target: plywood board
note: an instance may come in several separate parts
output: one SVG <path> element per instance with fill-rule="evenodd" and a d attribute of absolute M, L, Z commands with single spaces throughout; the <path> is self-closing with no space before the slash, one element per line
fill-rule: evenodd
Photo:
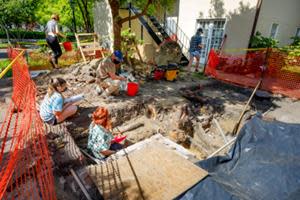
<path fill-rule="evenodd" d="M 98 188 L 99 192 L 103 195 L 105 199 L 151 199 L 160 200 L 173 199 L 191 187 L 206 176 L 207 176 L 207 172 L 182 157 L 170 149 L 166 148 L 163 144 L 154 141 L 147 144 L 142 148 L 116 160 L 108 160 L 102 164 L 89 166 L 87 168 L 88 173 L 95 183 Z"/>

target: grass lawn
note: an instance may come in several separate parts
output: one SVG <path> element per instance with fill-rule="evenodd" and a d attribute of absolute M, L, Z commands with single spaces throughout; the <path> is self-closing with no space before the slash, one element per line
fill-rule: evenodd
<path fill-rule="evenodd" d="M 193 77 L 201 80 L 205 80 L 208 78 L 201 72 L 202 73 L 193 72 L 192 75 Z"/>
<path fill-rule="evenodd" d="M 9 65 L 10 61 L 11 60 L 5 59 L 0 59 L 0 72 L 2 72 L 2 70 L 3 70 Z M 9 70 L 6 74 L 5 76 L 7 77 L 11 77 L 12 75 L 12 70 Z"/>
<path fill-rule="evenodd" d="M 6 49 L 8 47 L 8 43 L 0 43 L 0 49 Z"/>

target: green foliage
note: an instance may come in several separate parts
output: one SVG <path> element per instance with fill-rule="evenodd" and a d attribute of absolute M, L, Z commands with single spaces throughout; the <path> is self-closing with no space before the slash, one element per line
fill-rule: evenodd
<path fill-rule="evenodd" d="M 24 23 L 32 23 L 36 21 L 34 13 L 36 9 L 39 2 L 39 0 L 0 0 L 0 22 L 2 26 L 7 27 L 13 25 L 14 25 L 18 27 Z"/>
<path fill-rule="evenodd" d="M 5 49 L 10 45 L 8 43 L 0 43 L 0 49 Z"/>
<path fill-rule="evenodd" d="M 158 11 L 161 11 L 165 9 L 168 11 L 172 11 L 174 7 L 174 5 L 176 1 L 174 0 L 154 0 L 152 4 L 149 7 L 147 11 L 147 14 L 152 15 L 157 14 Z M 133 6 L 141 10 L 145 7 L 148 1 L 149 0 L 120 0 L 120 4 L 124 7 L 126 6 L 131 2 Z"/>
<path fill-rule="evenodd" d="M 34 13 L 40 0 L 0 0 L 0 26 L 2 30 L 7 30 L 5 31 L 10 32 L 9 30 L 14 26 L 20 29 L 22 25 L 26 25 L 26 29 L 30 29 L 35 22 L 36 20 Z M 21 35 L 18 31 L 14 33 L 16 34 L 10 34 L 13 38 L 19 39 L 22 37 L 22 33 Z M 9 40 L 8 36 L 7 39 Z"/>
<path fill-rule="evenodd" d="M 128 29 L 122 31 L 121 34 L 122 43 L 121 44 L 121 51 L 125 53 L 127 57 L 131 58 L 136 51 L 135 45 L 137 44 L 141 44 L 143 42 L 137 40 L 136 35 L 133 31 L 132 33 L 129 27 Z"/>
<path fill-rule="evenodd" d="M 278 41 L 272 38 L 270 38 L 262 36 L 260 32 L 256 32 L 255 36 L 252 37 L 250 41 L 250 48 L 276 48 L 278 44 Z"/>
<path fill-rule="evenodd" d="M 36 13 L 35 14 L 36 18 L 37 18 L 39 23 L 44 25 L 49 21 L 52 14 L 54 13 L 59 14 L 60 18 L 60 20 L 59 24 L 63 26 L 68 27 L 71 31 L 73 27 L 73 17 L 71 5 L 70 6 L 69 0 L 43 0 L 39 5 Z M 76 22 L 76 27 L 84 27 L 85 25 L 86 20 L 86 16 L 83 16 L 81 11 L 82 11 L 86 14 L 83 7 L 83 3 L 87 3 L 87 10 L 89 13 L 89 20 L 92 24 L 93 21 L 92 8 L 93 10 L 94 2 L 98 0 L 73 0 L 74 4 L 74 10 Z"/>
<path fill-rule="evenodd" d="M 291 43 L 291 46 L 295 46 L 299 44 L 300 42 L 300 37 L 296 36 L 290 38 L 294 41 Z"/>
<path fill-rule="evenodd" d="M 289 58 L 291 58 L 291 59 L 296 57 L 300 57 L 300 42 L 299 38 L 295 38 L 294 42 L 292 44 L 281 48 L 280 50 L 287 53 Z"/>
<path fill-rule="evenodd" d="M 1 59 L 0 62 L 0 72 L 6 68 L 10 63 L 11 62 L 7 59 Z M 5 75 L 5 77 L 11 77 L 12 75 L 12 70 L 10 69 Z"/>
<path fill-rule="evenodd" d="M 59 24 L 68 28 L 71 29 L 73 25 L 72 22 L 73 19 L 72 10 L 68 0 L 44 0 L 40 3 L 39 3 L 38 7 L 35 13 L 36 18 L 39 23 L 45 25 L 50 19 L 51 15 L 55 13 L 60 15 L 60 20 Z M 79 9 L 78 6 L 74 6 L 75 10 L 76 25 L 79 27 L 83 27 L 84 23 Z"/>
<path fill-rule="evenodd" d="M 27 31 L 19 29 L 13 29 L 15 30 L 10 30 L 9 33 L 11 37 L 15 36 L 15 35 L 19 34 L 23 36 L 23 39 L 43 39 L 45 38 L 45 34 L 44 32 L 32 31 Z M 0 31 L 0 38 L 6 38 L 6 35 L 4 31 Z"/>

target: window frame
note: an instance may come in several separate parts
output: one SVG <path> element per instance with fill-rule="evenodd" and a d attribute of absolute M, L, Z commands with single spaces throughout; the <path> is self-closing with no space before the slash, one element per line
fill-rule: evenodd
<path fill-rule="evenodd" d="M 297 26 L 296 31 L 295 37 L 300 37 L 300 27 L 298 27 Z"/>
<path fill-rule="evenodd" d="M 276 39 L 278 35 L 279 29 L 279 23 L 272 23 L 270 28 L 269 35 L 270 38 Z M 277 24 L 276 31 L 274 35 L 273 37 L 272 35 L 273 25 L 276 24 Z"/>

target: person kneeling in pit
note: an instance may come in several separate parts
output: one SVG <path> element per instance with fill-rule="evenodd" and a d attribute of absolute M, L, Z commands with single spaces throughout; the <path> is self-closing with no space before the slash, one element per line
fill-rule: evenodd
<path fill-rule="evenodd" d="M 101 61 L 97 69 L 97 83 L 98 85 L 96 89 L 98 94 L 102 94 L 103 97 L 106 97 L 110 95 L 118 95 L 123 81 L 127 81 L 127 79 L 123 77 L 116 75 L 116 71 L 120 66 L 121 62 L 123 62 L 123 56 L 121 51 L 117 50 L 116 49 L 111 56 L 106 58 Z"/>
<path fill-rule="evenodd" d="M 92 116 L 92 122 L 90 125 L 89 130 L 89 134 L 87 148 L 92 154 L 95 158 L 102 159 L 113 154 L 118 150 L 122 149 L 123 145 L 116 142 L 116 138 L 121 138 L 119 137 L 114 137 L 113 133 L 110 131 L 112 127 L 111 124 L 109 117 L 109 114 L 107 109 L 103 107 L 98 107 Z M 120 135 L 122 133 L 116 133 L 116 135 Z M 122 140 L 127 138 L 123 136 Z"/>

